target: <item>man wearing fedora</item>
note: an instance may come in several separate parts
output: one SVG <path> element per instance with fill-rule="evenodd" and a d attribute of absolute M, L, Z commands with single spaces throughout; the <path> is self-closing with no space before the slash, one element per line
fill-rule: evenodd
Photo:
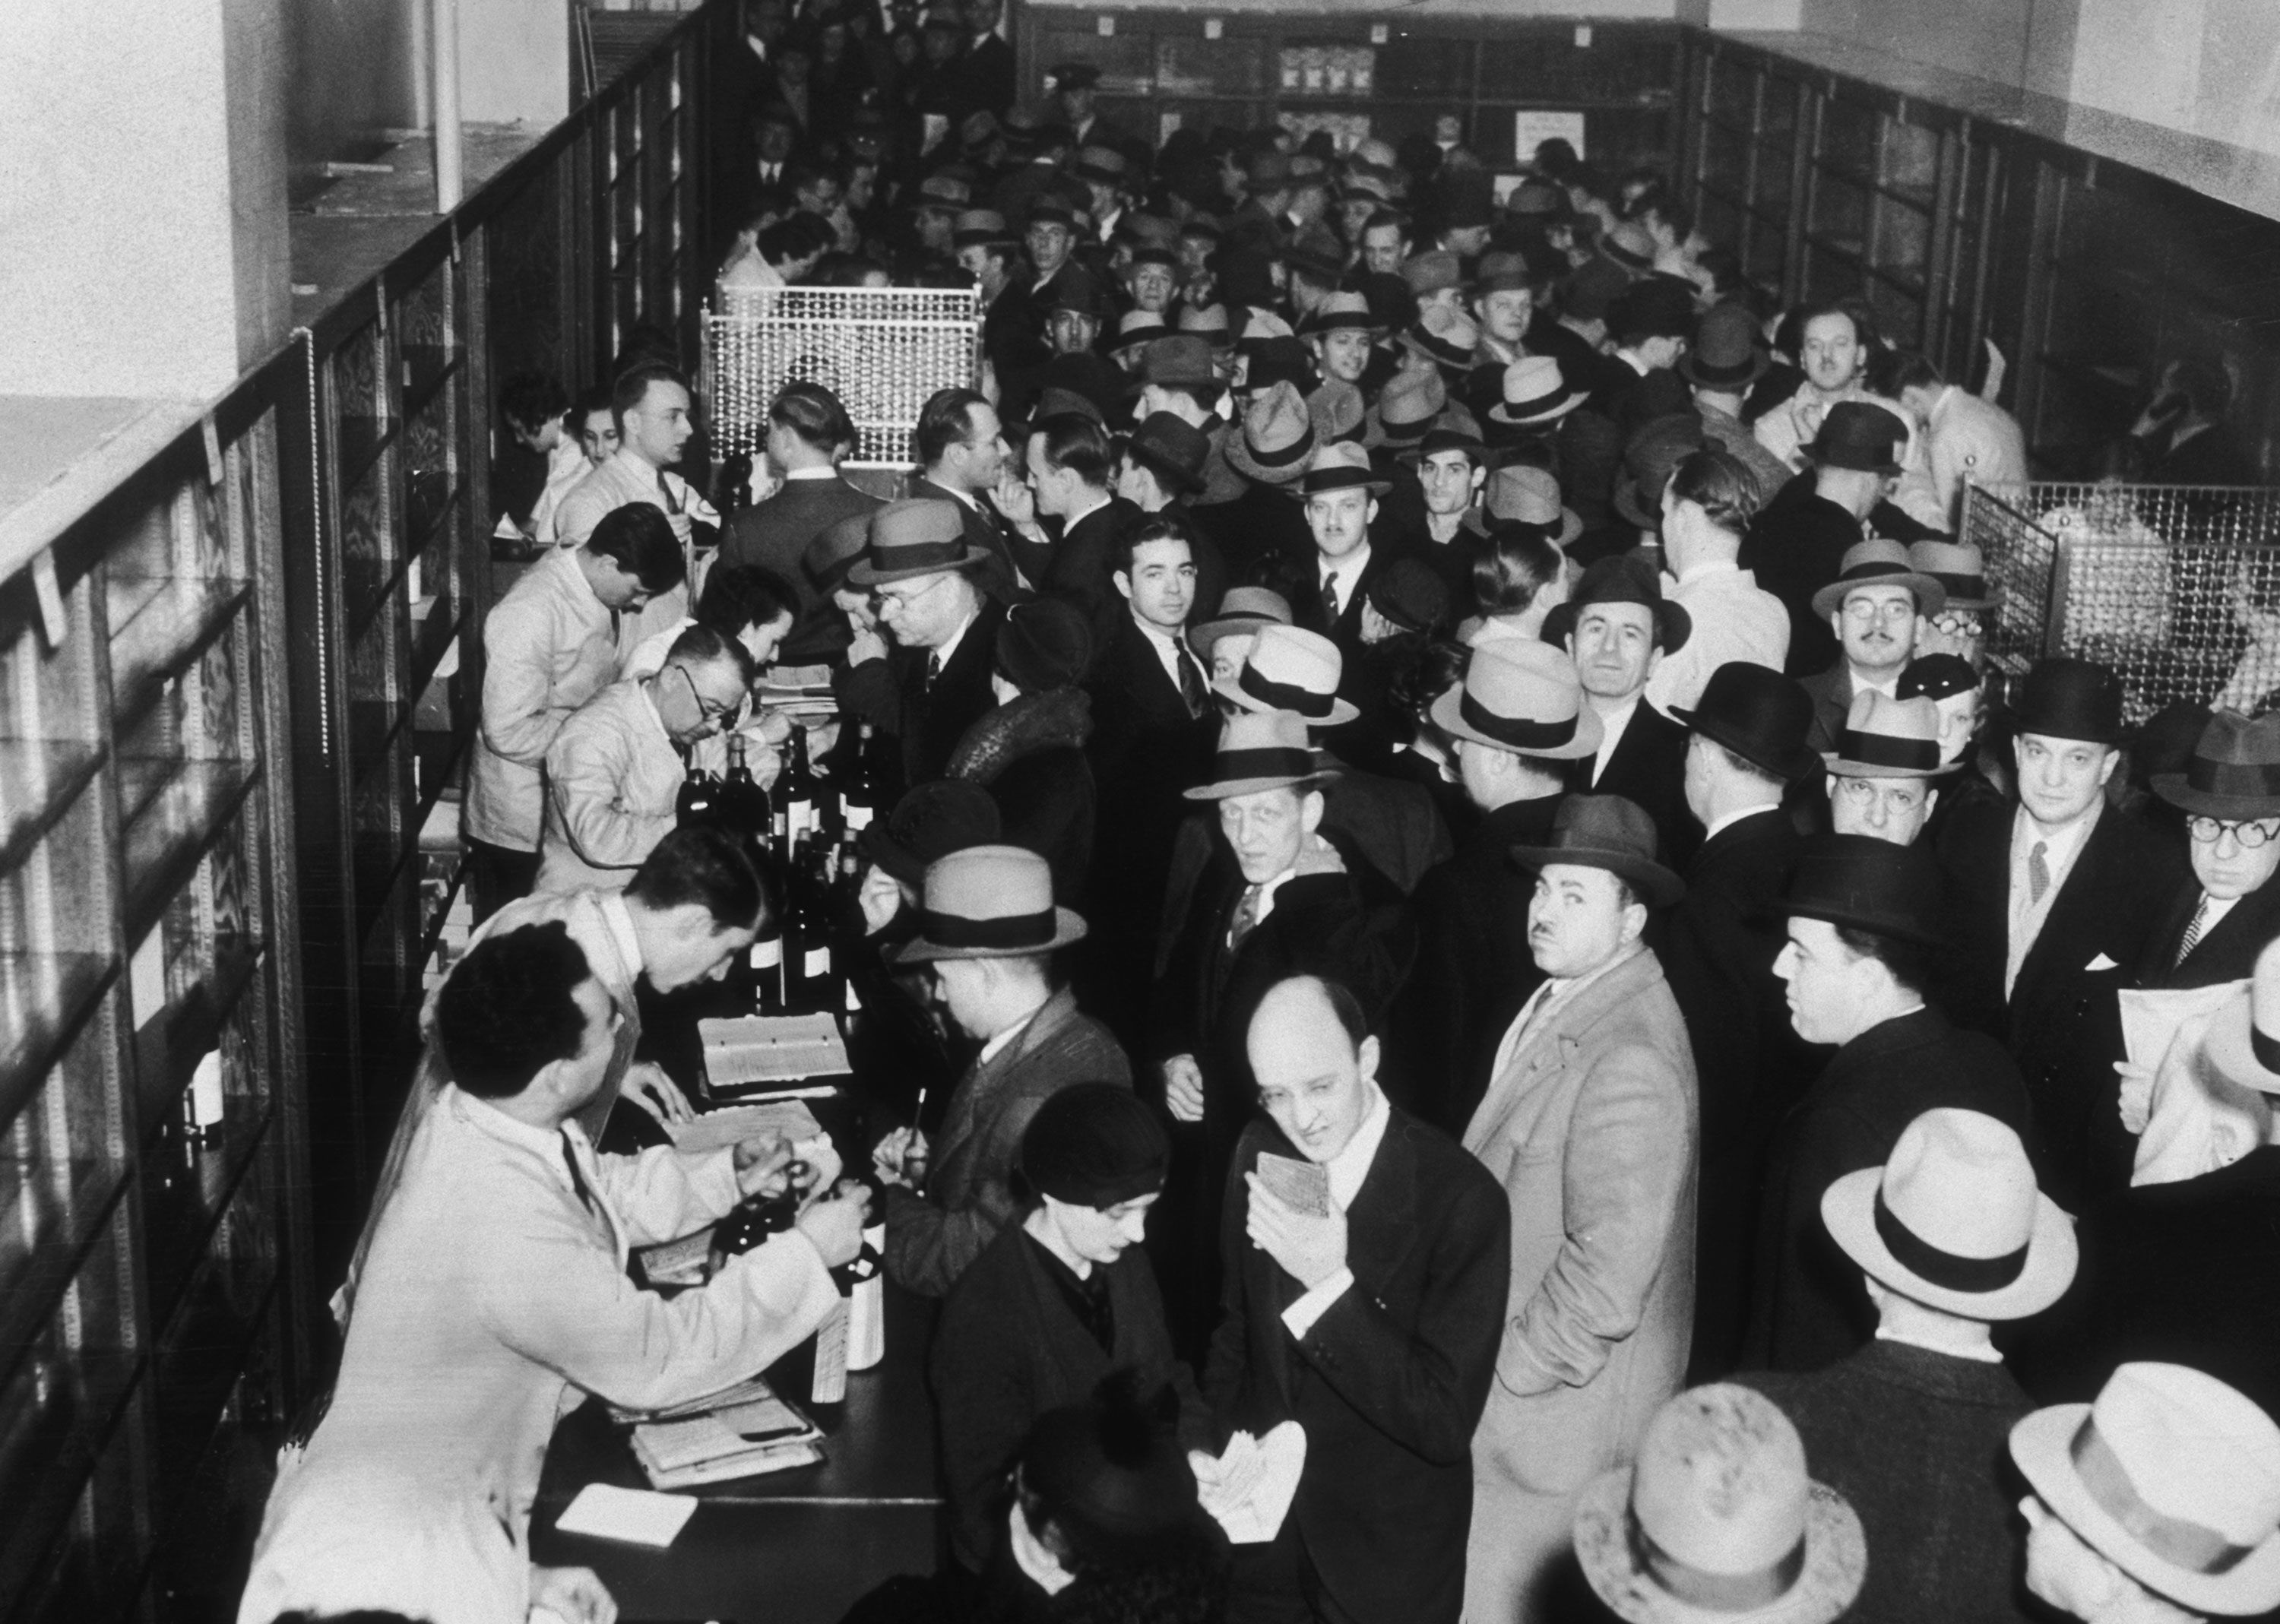
<path fill-rule="evenodd" d="M 1210 437 L 1213 451 L 1205 465 L 1203 487 L 1193 501 L 1199 509 L 1234 500 L 1247 486 L 1227 459 L 1227 440 L 1231 434 L 1239 434 L 1219 409 L 1228 392 L 1208 336 L 1183 329 L 1180 332 L 1151 343 L 1144 352 L 1139 372 L 1136 416 L 1143 421 L 1158 412 L 1168 412 Z M 1221 336 L 1224 339 L 1224 312 L 1221 312 Z"/>
<path fill-rule="evenodd" d="M 1692 345 L 1675 365 L 1677 374 L 1691 386 L 1693 404 L 1706 441 L 1730 454 L 1753 475 L 1761 505 L 1790 481 L 1793 470 L 1763 446 L 1741 418 L 1751 388 L 1769 368 L 1772 361 L 1760 344 L 1757 321 L 1747 306 L 1737 301 L 1717 304 L 1701 315 Z"/>
<path fill-rule="evenodd" d="M 1816 1081 L 1781 1126 L 1771 1155 L 1760 1227 L 1745 1366 L 1782 1371 L 1814 1371 L 1860 1348 L 1876 1324 L 1856 1267 L 1831 1245 L 1819 1214 L 1822 1195 L 1838 1177 L 1887 1162 L 1906 1126 L 1930 1109 L 1950 1107 L 1981 1112 L 2022 1133 L 2030 1119 L 2025 1089 L 2011 1057 L 1984 1034 L 1958 1029 L 1925 998 L 1932 966 L 1945 950 L 1938 867 L 1927 852 L 1864 836 L 1831 835 L 1807 843 L 1781 903 L 1788 938 L 1774 967 L 1784 981 L 1793 1028 L 1806 1043 L 1837 1046 Z"/>
<path fill-rule="evenodd" d="M 1296 489 L 1314 545 L 1311 567 L 1289 582 L 1289 596 L 1298 627 L 1330 637 L 1338 646 L 1352 673 L 1361 647 L 1360 621 L 1369 588 L 1395 555 L 1390 548 L 1374 547 L 1371 528 L 1379 513 L 1378 499 L 1390 489 L 1390 482 L 1376 476 L 1367 450 L 1356 443 L 1318 443 Z M 1359 743 L 1353 732 L 1340 736 Z M 1351 683 L 1345 697 L 1355 697 Z"/>
<path fill-rule="evenodd" d="M 1826 669 L 1800 679 L 1815 703 L 1814 748 L 1832 750 L 1858 696 L 1868 692 L 1895 698 L 1898 681 L 1913 655 L 1919 621 L 1941 611 L 1945 596 L 1939 582 L 1914 570 L 1905 546 L 1874 536 L 1848 548 L 1837 578 L 1814 593 L 1811 604 L 1837 641 L 1838 657 Z"/>
<path fill-rule="evenodd" d="M 1921 656 L 1942 653 L 1956 654 L 1976 668 L 1980 662 L 1987 615 L 1995 606 L 1991 590 L 1984 577 L 1983 551 L 1976 545 L 1936 539 L 1916 541 L 1908 548 L 1912 567 L 1942 584 L 1945 605 L 1919 626 L 1917 652 Z"/>
<path fill-rule="evenodd" d="M 1507 1216 L 1493 1180 L 1454 1143 L 1389 1101 L 1375 1081 L 1380 1049 L 1359 999 L 1327 977 L 1295 974 L 1266 989 L 1246 1028 L 1258 1102 L 1234 1151 L 1223 1233 L 1229 1277 L 1202 1387 L 1221 1428 L 1263 1435 L 1287 1419 L 1300 1425 L 1306 1448 L 1297 1491 L 1272 1542 L 1237 1547 L 1228 1624 L 1456 1624 L 1465 1598 L 1467 1526 L 1474 1512 L 1469 1448 L 1493 1381 L 1507 1274 Z M 1290 1174 L 1321 1169 L 1313 1201 L 1295 1199 Z"/>
<path fill-rule="evenodd" d="M 2251 720 L 2222 709 L 2213 713 L 2183 773 L 2154 774 L 2153 793 L 2185 814 L 2192 874 L 2177 887 L 2157 916 L 2136 969 L 2138 986 L 2169 989 L 2208 986 L 2249 976 L 2263 946 L 2280 935 L 2280 888 L 2271 882 L 2280 869 L 2280 714 Z"/>
<path fill-rule="evenodd" d="M 1229 464 L 1244 480 L 1245 490 L 1235 498 L 1198 508 L 1196 520 L 1217 540 L 1227 558 L 1231 580 L 1268 583 L 1282 591 L 1315 554 L 1313 536 L 1301 505 L 1291 498 L 1316 446 L 1314 432 L 1301 389 L 1290 380 L 1278 380 L 1249 397 L 1237 427 L 1231 427 L 1222 441 Z"/>
<path fill-rule="evenodd" d="M 1744 535 L 1760 506 L 1759 490 L 1746 467 L 1724 451 L 1703 449 L 1677 462 L 1662 493 L 1660 529 L 1665 567 L 1674 581 L 1668 597 L 1687 612 L 1691 630 L 1683 648 L 1667 651 L 1647 682 L 1646 700 L 1665 713 L 1696 704 L 1713 674 L 1730 662 L 1749 662 L 1778 673 L 1783 668 L 1791 633 L 1785 608 L 1737 563 Z"/>
<path fill-rule="evenodd" d="M 902 779 L 896 790 L 944 776 L 951 753 L 967 728 L 997 703 L 990 683 L 997 631 L 1005 610 L 979 584 L 992 556 L 969 542 L 959 508 L 944 499 L 907 498 L 889 504 L 870 516 L 867 550 L 848 573 L 851 586 L 874 590 L 891 648 L 860 638 L 851 650 L 851 664 L 834 677 L 834 688 L 843 713 L 871 723 L 877 732 L 895 741 Z"/>
<path fill-rule="evenodd" d="M 1863 1624 L 1913 1624 L 1914 1620 L 2025 1620 L 2016 1597 L 2008 1487 L 1998 1468 L 2005 1438 L 2032 1406 L 1992 1342 L 1991 1328 L 2036 1316 L 2058 1300 L 2075 1274 L 2077 1248 L 2069 1218 L 2037 1190 L 2025 1147 L 2010 1127 L 1976 1111 L 1939 1107 L 1908 1124 L 1883 1166 L 1857 1170 L 1836 1180 L 1822 1196 L 1821 1219 L 1838 1249 L 1860 1269 L 1878 1318 L 1875 1340 L 1814 1374 L 1752 1375 L 1742 1379 L 1773 1399 L 1796 1426 L 1815 1469 L 1860 1514 L 1871 1558 L 1866 1582 L 1848 1617 Z"/>
<path fill-rule="evenodd" d="M 1462 1141 L 1505 1189 L 1512 1218 L 1511 1280 L 1495 1382 L 1473 1446 L 1475 1503 L 1465 1580 L 1467 1618 L 1534 1620 L 1552 1616 L 1545 1582 L 1568 1540 L 1578 1494 L 1598 1474 L 1629 1459 L 1655 1410 L 1683 1384 L 1692 1320 L 1695 1196 L 1698 1119 L 1694 1067 L 1684 1021 L 1644 935 L 1651 910 L 1667 908 L 1683 894 L 1683 881 L 1655 860 L 1656 833 L 1644 812 L 1616 796 L 1572 795 L 1561 802 L 1547 843 L 1512 848 L 1512 859 L 1537 871 L 1528 916 L 1530 951 L 1546 979 L 1510 1024 L 1491 1062 L 1489 1083 Z"/>
<path fill-rule="evenodd" d="M 1179 1199 L 1187 1214 L 1170 1213 L 1161 1231 L 1175 1323 L 1192 1347 L 1208 1328 L 1215 1274 L 1218 1207 L 1235 1140 L 1254 1109 L 1252 1076 L 1244 1042 L 1251 1017 L 1267 988 L 1292 973 L 1323 974 L 1354 990 L 1375 1024 L 1407 972 L 1414 953 L 1413 934 L 1400 895 L 1367 865 L 1351 866 L 1322 834 L 1325 776 L 1301 717 L 1289 710 L 1239 711 L 1225 722 L 1209 781 L 1183 791 L 1187 799 L 1212 805 L 1219 835 L 1180 914 L 1167 916 L 1167 950 L 1152 996 L 1147 1048 L 1175 1120 L 1201 1126 L 1200 1135 L 1182 1137 Z"/>
<path fill-rule="evenodd" d="M 1805 743 L 1810 704 L 1795 681 L 1761 666 L 1736 661 L 1714 673 L 1697 705 L 1675 713 L 1690 731 L 1683 777 L 1688 809 L 1705 834 L 1686 875 L 1686 894 L 1669 912 L 1658 952 L 1686 1024 L 1698 1078 L 1702 1127 L 1691 1370 L 1704 1377 L 1721 1377 L 1737 1365 L 1749 1298 L 1749 1266 L 1758 1224 L 1758 1202 L 1771 1135 L 1819 1069 L 1820 1057 L 1796 1036 L 1775 964 L 1784 941 L 1777 918 L 1769 915 L 1785 889 L 1802 841 L 1782 804 L 1787 787 L 1811 774 L 1817 763 Z"/>
<path fill-rule="evenodd" d="M 1832 1624 L 1848 1612 L 1870 1564 L 1860 1520 L 1841 1494 L 1807 1474 L 1820 1469 L 1780 1409 L 1753 1389 L 1729 1382 L 1698 1386 L 1668 1399 L 1651 1420 L 1633 1461 L 1605 1472 L 1583 1495 L 1574 1521 L 1573 1542 L 1581 1575 L 1613 1617 L 1630 1624 Z"/>
<path fill-rule="evenodd" d="M 1645 811 L 1658 832 L 1660 851 L 1683 861 L 1698 844 L 1697 828 L 1686 813 L 1683 781 L 1687 730 L 1646 701 L 1646 687 L 1663 656 L 1684 648 L 1691 634 L 1689 612 L 1664 598 L 1654 570 L 1634 557 L 1602 559 L 1586 570 L 1568 600 L 1545 617 L 1544 640 L 1565 650 L 1575 664 L 1588 702 L 1600 721 L 1600 743 L 1595 754 L 1579 758 L 1569 767 L 1571 790 L 1621 797 Z"/>
<path fill-rule="evenodd" d="M 2028 1525 L 2024 1581 L 2031 1594 L 2071 1616 L 2096 1624 L 2194 1624 L 2206 1618 L 2263 1615 L 2280 1605 L 2280 1431 L 2268 1412 L 2220 1380 L 2180 1364 L 2144 1362 L 2116 1368 L 2091 1403 L 2061 1404 L 2036 1411 L 2018 1422 L 2009 1436 L 2009 1453 L 2033 1492 L 2019 1505 Z"/>
<path fill-rule="evenodd" d="M 2117 1097 L 2112 1061 L 2122 1051 L 2116 996 L 2146 953 L 2157 919 L 2178 887 L 2180 864 L 2168 843 L 2107 802 L 2106 788 L 2119 764 L 2123 728 L 2122 685 L 2113 671 L 2091 662 L 2055 657 L 2038 663 L 2020 685 L 2011 708 L 2018 805 L 1981 804 L 1959 811 L 1939 854 L 1953 894 L 1957 1017 L 2002 1036 L 2024 1073 L 2034 1109 L 2030 1141 L 2043 1186 L 2070 1212 L 2123 1182 L 2127 1163 L 2112 1158 L 2106 1124 Z"/>
<path fill-rule="evenodd" d="M 1884 406 L 1846 400 L 1830 408 L 1820 434 L 1804 449 L 1810 466 L 1769 497 L 1747 534 L 1740 562 L 1789 609 L 1792 631 L 1785 668 L 1791 675 L 1808 676 L 1826 671 L 1840 652 L 1825 611 L 1815 605 L 1816 595 L 1840 577 L 1850 550 L 1869 535 L 1895 537 L 1891 521 L 1909 524 L 1884 500 L 1901 469 L 1897 457 L 1905 435 L 1904 425 Z M 1898 533 L 1903 543 L 1922 534 L 1919 526 Z"/>
<path fill-rule="evenodd" d="M 1388 1077 L 1407 1109 L 1453 1135 L 1462 1132 L 1485 1089 L 1496 1049 L 1520 1008 L 1544 979 L 1529 944 L 1528 912 L 1535 880 L 1510 860 L 1513 847 L 1547 845 L 1566 786 L 1563 765 L 1596 750 L 1599 727 L 1567 657 L 1544 643 L 1502 643 L 1471 651 L 1461 682 L 1434 702 L 1431 720 L 1451 741 L 1465 796 L 1481 815 L 1451 857 L 1425 874 L 1412 897 L 1419 943 L 1418 960 L 1388 1020 Z"/>
<path fill-rule="evenodd" d="M 1858 694 L 1831 747 L 1823 753 L 1831 830 L 1838 834 L 1865 835 L 1904 845 L 1915 843 L 1937 808 L 1940 781 L 1950 770 L 1941 759 L 1940 720 L 1936 705 L 1929 698 L 1891 699 L 1875 689 Z"/>
<path fill-rule="evenodd" d="M 886 1189 L 885 1271 L 898 1285 L 922 1296 L 941 1297 L 1020 1211 L 1010 1182 L 1023 1132 L 1043 1101 L 1072 1082 L 1131 1083 L 1130 1064 L 1105 1028 L 1078 1011 L 1073 993 L 1055 984 L 1051 955 L 1084 936 L 1085 922 L 1071 910 L 1053 904 L 1051 871 L 1042 856 L 1013 845 L 978 845 L 937 858 L 925 872 L 916 936 L 896 953 L 897 965 L 926 966 L 952 1024 L 982 1047 L 947 1102 L 936 1145 L 916 1128 L 897 1129 L 874 1148 L 874 1166 Z"/>

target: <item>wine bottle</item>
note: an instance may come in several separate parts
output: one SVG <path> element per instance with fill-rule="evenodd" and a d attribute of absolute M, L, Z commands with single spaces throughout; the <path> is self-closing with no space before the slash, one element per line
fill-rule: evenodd
<path fill-rule="evenodd" d="M 721 784 L 720 779 L 711 773 L 692 768 L 687 772 L 676 797 L 675 815 L 677 827 L 690 827 L 714 820 L 718 811 Z"/>
<path fill-rule="evenodd" d="M 745 736 L 734 733 L 728 739 L 729 769 L 717 793 L 718 811 L 725 825 L 748 843 L 748 853 L 759 866 L 764 858 L 771 833 L 772 812 L 768 793 L 759 786 L 751 772 Z"/>
<path fill-rule="evenodd" d="M 803 1009 L 811 1012 L 830 1012 L 841 1009 L 844 996 L 836 974 L 837 924 L 831 904 L 831 854 L 828 846 L 813 840 L 801 866 L 804 881 L 802 951 Z"/>
<path fill-rule="evenodd" d="M 879 1278 L 883 1258 L 867 1240 L 853 1260 L 828 1271 L 841 1297 L 819 1326 L 810 1396 L 813 1403 L 841 1403 L 844 1398 L 847 1375 L 855 1354 L 854 1319 L 858 1298 L 866 1295 L 866 1288 Z M 875 1297 L 876 1287 L 871 1287 L 870 1295 Z M 864 1305 L 875 1310 L 875 1302 Z"/>
<path fill-rule="evenodd" d="M 804 1166 L 795 1161 L 789 1170 L 791 1175 L 782 1192 L 752 1196 L 734 1208 L 715 1224 L 710 1249 L 711 1268 L 716 1273 L 728 1258 L 753 1250 L 773 1235 L 792 1229 L 801 1209 L 802 1191 L 799 1180 Z"/>
<path fill-rule="evenodd" d="M 851 753 L 850 774 L 842 789 L 842 815 L 844 829 L 851 834 L 859 833 L 876 818 L 891 809 L 882 804 L 882 781 L 879 774 L 874 727 L 869 721 L 860 723 L 858 743 Z"/>
<path fill-rule="evenodd" d="M 774 800 L 783 808 L 780 838 L 788 843 L 782 848 L 788 851 L 804 835 L 818 832 L 819 784 L 810 765 L 805 731 L 795 727 L 787 748 L 785 765 L 774 789 Z"/>

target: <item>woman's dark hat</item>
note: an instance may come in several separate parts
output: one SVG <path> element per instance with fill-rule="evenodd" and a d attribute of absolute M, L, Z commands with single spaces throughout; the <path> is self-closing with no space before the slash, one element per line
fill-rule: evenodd
<path fill-rule="evenodd" d="M 921 885 L 928 864 L 951 852 L 998 841 L 1002 828 L 996 804 L 983 787 L 965 780 L 939 780 L 916 786 L 903 796 L 886 819 L 871 822 L 857 837 L 859 854 L 899 881 L 915 887 Z"/>
<path fill-rule="evenodd" d="M 1543 641 L 1564 648 L 1583 609 L 1602 603 L 1636 603 L 1650 608 L 1656 629 L 1656 646 L 1666 655 L 1683 648 L 1691 634 L 1691 618 L 1683 607 L 1663 597 L 1658 573 L 1630 555 L 1618 555 L 1597 560 L 1586 569 L 1567 602 L 1553 608 L 1546 616 L 1540 633 Z"/>
<path fill-rule="evenodd" d="M 1858 401 L 1841 401 L 1829 408 L 1819 434 L 1802 449 L 1802 454 L 1817 466 L 1896 476 L 1902 472 L 1896 453 L 1906 436 L 1906 429 L 1894 412 L 1882 406 Z"/>
<path fill-rule="evenodd" d="M 1021 1136 L 1019 1167 L 1026 1182 L 1038 1194 L 1078 1206 L 1105 1209 L 1161 1190 L 1166 1181 L 1170 1154 L 1170 1138 L 1152 1111 L 1127 1084 L 1093 1081 L 1063 1086 L 1039 1108 Z"/>
<path fill-rule="evenodd" d="M 2151 781 L 2155 795 L 2186 812 L 2233 822 L 2280 817 L 2280 712 L 2252 720 L 2233 712 L 2220 710 L 2213 713 L 2183 774 L 2157 774 Z"/>
<path fill-rule="evenodd" d="M 1686 887 L 1677 874 L 1653 859 L 1658 835 L 1651 817 L 1636 804 L 1621 796 L 1572 794 L 1563 798 L 1555 814 L 1550 845 L 1512 847 L 1510 855 L 1521 865 L 1534 869 L 1561 864 L 1603 868 L 1628 882 L 1650 907 L 1668 906 L 1683 897 Z"/>
<path fill-rule="evenodd" d="M 1202 489 L 1205 482 L 1205 468 L 1210 456 L 1211 443 L 1208 435 L 1169 412 L 1158 412 L 1145 419 L 1125 443 L 1126 455 L 1136 458 L 1154 473 L 1174 496 Z"/>
<path fill-rule="evenodd" d="M 1090 630 L 1084 613 L 1065 600 L 1041 596 L 1011 607 L 998 627 L 994 650 L 997 671 L 1027 694 L 1073 687 L 1083 677 L 1093 653 Z"/>
<path fill-rule="evenodd" d="M 2111 745 L 2122 743 L 2128 734 L 2123 723 L 2123 689 L 2119 677 L 2109 668 L 2096 662 L 2057 656 L 2037 662 L 2018 685 L 2008 706 L 2014 732 Z"/>
<path fill-rule="evenodd" d="M 1670 713 L 1675 720 L 1770 774 L 1793 783 L 1820 768 L 1820 758 L 1806 745 L 1814 715 L 1813 699 L 1798 681 L 1775 670 L 1738 660 L 1722 665 L 1712 674 L 1694 708 L 1673 707 Z"/>
<path fill-rule="evenodd" d="M 1926 946 L 1942 946 L 1945 940 L 1940 912 L 1945 889 L 1941 871 L 1928 851 L 1869 836 L 1836 834 L 1809 841 L 1800 855 L 1784 896 L 1773 912 L 1780 916 L 1809 918 Z"/>
<path fill-rule="evenodd" d="M 1980 678 L 1968 661 L 1956 654 L 1941 652 L 1916 657 L 1904 669 L 1895 689 L 1896 697 L 1901 699 L 1921 697 L 1938 701 L 1979 689 Z"/>

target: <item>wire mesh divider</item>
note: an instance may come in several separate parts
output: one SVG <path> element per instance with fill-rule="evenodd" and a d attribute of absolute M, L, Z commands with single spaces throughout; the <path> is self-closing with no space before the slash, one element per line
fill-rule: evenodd
<path fill-rule="evenodd" d="M 2280 490 L 2258 488 L 2037 483 L 1968 488 L 1960 535 L 1979 548 L 1996 609 L 1986 619 L 1983 647 L 1991 666 L 2007 683 L 2046 654 L 2096 659 L 2117 671 L 2125 687 L 2127 718 L 2133 724 L 2183 701 L 2256 713 L 2280 701 Z"/>
<path fill-rule="evenodd" d="M 705 312 L 702 389 L 708 405 L 716 457 L 757 452 L 764 438 L 767 407 L 779 389 L 794 380 L 820 382 L 839 396 L 857 427 L 859 443 L 849 463 L 907 466 L 913 461 L 911 435 L 926 400 L 943 388 L 974 386 L 977 378 L 983 308 L 977 289 L 784 288 L 720 291 L 720 308 Z"/>

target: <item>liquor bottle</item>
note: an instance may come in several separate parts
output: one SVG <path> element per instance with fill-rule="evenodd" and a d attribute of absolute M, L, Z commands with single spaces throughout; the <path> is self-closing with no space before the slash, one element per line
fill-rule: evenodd
<path fill-rule="evenodd" d="M 781 849 L 789 851 L 805 834 L 813 834 L 818 828 L 819 783 L 809 764 L 805 730 L 795 727 L 788 745 L 784 766 L 774 789 L 774 799 L 784 814 L 779 823 Z"/>
<path fill-rule="evenodd" d="M 874 1358 L 857 1363 L 860 1354 L 869 1351 L 856 1347 L 858 1307 L 869 1310 L 864 1319 L 875 1321 L 882 1256 L 867 1240 L 853 1260 L 828 1271 L 840 1297 L 818 1329 L 810 1397 L 816 1404 L 843 1402 L 849 1369 L 876 1361 Z M 867 1334 L 859 1339 L 867 1343 L 876 1338 Z"/>
<path fill-rule="evenodd" d="M 860 722 L 858 742 L 850 755 L 850 773 L 841 789 L 843 827 L 848 834 L 859 834 L 875 819 L 892 809 L 882 804 L 883 786 L 874 727 L 869 721 Z"/>
<path fill-rule="evenodd" d="M 860 951 L 866 932 L 860 901 L 862 863 L 851 835 L 838 848 L 836 880 L 832 891 L 833 916 L 836 928 L 836 944 L 842 957 L 837 967 L 843 992 L 842 1010 L 851 1019 L 863 1008 L 855 982 L 853 955 Z"/>
<path fill-rule="evenodd" d="M 675 813 L 677 827 L 689 827 L 714 820 L 718 810 L 721 781 L 711 773 L 692 768 L 687 772 L 676 797 Z"/>
<path fill-rule="evenodd" d="M 784 918 L 784 969 L 786 1012 L 803 1015 L 816 1009 L 809 974 L 812 948 L 815 945 L 820 922 L 813 908 L 811 837 L 804 833 L 796 839 L 782 865 L 782 893 Z"/>
<path fill-rule="evenodd" d="M 728 770 L 716 794 L 717 812 L 725 825 L 748 843 L 748 854 L 759 864 L 765 859 L 772 827 L 772 809 L 768 793 L 759 786 L 751 772 L 745 736 L 732 733 L 728 739 Z"/>
<path fill-rule="evenodd" d="M 819 841 L 812 840 L 801 866 L 804 891 L 801 972 L 804 991 L 804 1011 L 834 1012 L 842 1007 L 844 994 L 836 974 L 838 925 L 832 904 L 830 848 Z"/>
<path fill-rule="evenodd" d="M 771 1236 L 793 1228 L 799 1212 L 803 1194 L 801 1177 L 805 1171 L 804 1164 L 794 1162 L 788 1171 L 791 1176 L 782 1192 L 752 1196 L 736 1206 L 715 1225 L 710 1248 L 711 1267 L 716 1273 L 728 1258 L 753 1250 Z"/>

